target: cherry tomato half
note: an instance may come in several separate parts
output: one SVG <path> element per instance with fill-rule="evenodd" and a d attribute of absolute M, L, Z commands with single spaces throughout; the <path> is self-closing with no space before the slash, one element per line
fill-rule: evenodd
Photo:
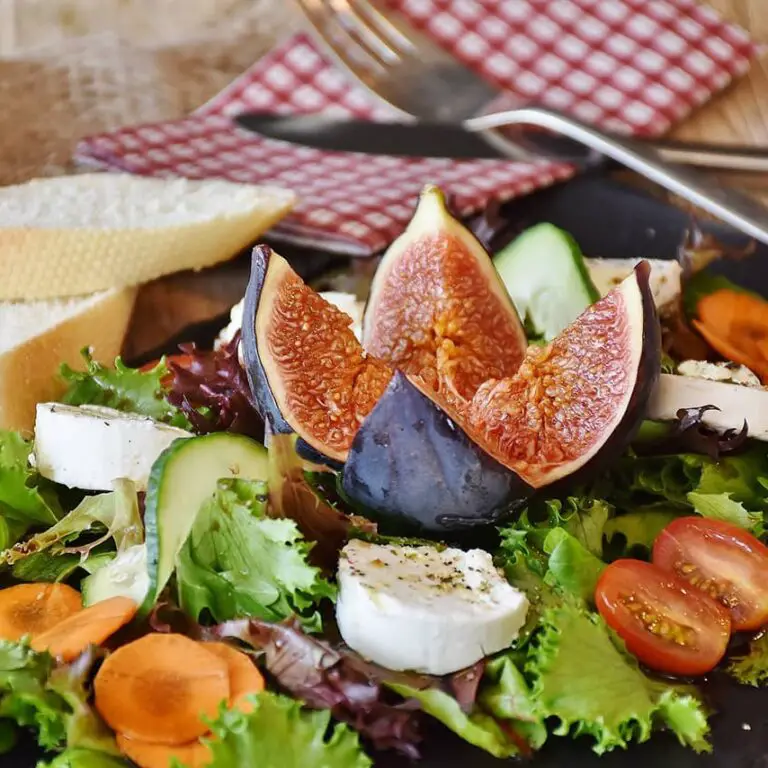
<path fill-rule="evenodd" d="M 693 586 L 706 592 L 730 611 L 734 631 L 757 630 L 768 623 L 768 547 L 742 528 L 725 522 L 699 517 L 684 517 L 673 521 L 659 535 L 654 543 L 652 559 L 654 564 L 681 577 Z"/>
<path fill-rule="evenodd" d="M 636 560 L 618 560 L 606 567 L 597 584 L 595 600 L 599 612 L 606 622 L 624 641 L 628 650 L 647 666 L 658 671 L 675 675 L 690 676 L 703 674 L 713 669 L 722 658 L 730 638 L 731 623 L 729 613 L 724 607 L 678 577 L 650 563 Z"/>

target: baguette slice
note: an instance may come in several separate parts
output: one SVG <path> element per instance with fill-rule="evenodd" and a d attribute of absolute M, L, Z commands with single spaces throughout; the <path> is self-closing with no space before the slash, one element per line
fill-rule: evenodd
<path fill-rule="evenodd" d="M 74 296 L 147 282 L 164 275 L 189 269 L 200 269 L 228 259 L 249 245 L 287 213 L 295 203 L 294 193 L 284 189 L 238 184 L 220 180 L 200 181 L 140 177 L 126 174 L 98 173 L 34 180 L 24 184 L 0 188 L 0 300 L 31 300 Z"/>
<path fill-rule="evenodd" d="M 84 367 L 80 352 L 83 347 L 92 346 L 95 359 L 111 364 L 120 351 L 129 324 L 137 288 L 123 288 L 100 293 L 84 298 L 16 303 L 0 301 L 0 429 L 31 431 L 34 426 L 36 403 L 57 400 L 65 386 L 57 377 L 60 364 L 64 362 L 77 369 Z"/>

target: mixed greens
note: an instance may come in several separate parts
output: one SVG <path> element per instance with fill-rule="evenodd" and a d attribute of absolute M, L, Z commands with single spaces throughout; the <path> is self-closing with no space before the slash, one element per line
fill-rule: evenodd
<path fill-rule="evenodd" d="M 671 422 L 646 421 L 629 446 L 602 475 L 541 492 L 493 531 L 487 546 L 506 582 L 527 597 L 526 621 L 510 646 L 464 670 L 438 675 L 386 669 L 360 656 L 340 640 L 333 610 L 340 591 L 335 579 L 340 549 L 351 539 L 404 550 L 407 557 L 436 542 L 380 536 L 361 508 L 352 505 L 330 469 L 299 457 L 294 435 L 267 433 L 267 448 L 260 446 L 266 432 L 238 355 L 239 335 L 213 352 L 186 346 L 179 355 L 138 370 L 118 360 L 111 369 L 85 355 L 85 370 L 61 369 L 68 388 L 60 401 L 71 406 L 97 406 L 128 414 L 185 429 L 196 435 L 170 444 L 154 463 L 145 485 L 116 477 L 112 490 L 85 492 L 59 487 L 35 471 L 33 444 L 17 433 L 0 433 L 0 559 L 10 583 L 77 585 L 85 607 L 99 607 L 115 599 L 131 601 L 135 608 L 102 639 L 63 655 L 37 641 L 32 618 L 27 632 L 9 638 L 10 612 L 33 610 L 28 605 L 0 603 L 0 695 L 0 751 L 13 748 L 17 728 L 32 729 L 52 768 L 116 768 L 128 765 L 127 754 L 146 766 L 185 764 L 179 741 L 150 758 L 130 743 L 136 734 L 107 725 L 95 687 L 103 659 L 148 633 L 181 636 L 197 644 L 226 642 L 264 671 L 270 690 L 250 689 L 241 699 L 232 696 L 202 718 L 199 735 L 192 740 L 212 768 L 234 768 L 244 765 L 361 768 L 372 764 L 367 749 L 393 749 L 411 758 L 420 756 L 424 717 L 433 718 L 471 744 L 499 758 L 530 755 L 554 738 L 581 738 L 598 754 L 648 740 L 657 729 L 670 732 L 684 747 L 708 752 L 711 711 L 694 685 L 655 674 L 645 657 L 641 664 L 599 603 L 602 586 L 615 560 L 654 560 L 660 535 L 676 521 L 693 518 L 729 524 L 760 540 L 768 540 L 768 443 L 750 439 L 748 430 L 713 430 L 700 403 Z M 547 342 L 600 295 L 587 265 L 570 237 L 546 224 L 524 235 L 498 256 L 499 272 L 516 284 L 511 293 L 535 343 Z M 768 639 L 753 632 L 742 654 L 727 659 L 719 668 L 741 684 L 759 686 L 768 681 Z M 685 281 L 675 312 L 662 321 L 674 325 L 696 317 L 701 300 L 720 291 L 743 290 L 700 272 Z M 666 364 L 672 372 L 682 360 L 672 344 Z M 569 279 L 546 284 L 558 264 Z M 749 584 L 757 602 L 766 602 L 759 585 Z"/>

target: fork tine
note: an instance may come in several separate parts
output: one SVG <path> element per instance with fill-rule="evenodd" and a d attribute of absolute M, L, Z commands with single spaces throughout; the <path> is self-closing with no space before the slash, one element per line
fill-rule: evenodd
<path fill-rule="evenodd" d="M 370 0 L 343 0 L 356 14 L 358 18 L 364 19 L 368 26 L 374 29 L 385 42 L 389 48 L 397 53 L 401 58 L 406 55 L 414 55 L 418 53 L 418 49 L 413 40 L 398 27 L 386 14 L 382 12 L 376 4 Z"/>
<path fill-rule="evenodd" d="M 375 79 L 387 75 L 387 64 L 367 44 L 365 40 L 354 34 L 348 28 L 352 25 L 342 23 L 339 12 L 326 0 L 295 0 L 306 19 L 330 52 L 344 67 L 370 87 L 374 87 Z"/>
<path fill-rule="evenodd" d="M 327 0 L 330 5 L 337 15 L 340 22 L 359 43 L 366 46 L 368 50 L 384 63 L 396 64 L 399 60 L 398 51 L 384 39 L 366 18 L 358 12 L 354 3 L 349 0 Z"/>

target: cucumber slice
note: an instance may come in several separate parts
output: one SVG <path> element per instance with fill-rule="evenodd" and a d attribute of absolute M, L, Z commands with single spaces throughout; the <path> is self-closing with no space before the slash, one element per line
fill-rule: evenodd
<path fill-rule="evenodd" d="M 145 502 L 145 526 L 149 583 L 146 597 L 140 609 L 140 614 L 145 615 L 152 609 L 174 570 L 177 556 L 188 536 L 201 506 L 213 494 L 220 479 L 236 477 L 251 480 L 267 480 L 268 460 L 266 448 L 248 437 L 230 433 L 214 433 L 207 435 L 174 441 L 157 459 L 151 470 Z"/>
<path fill-rule="evenodd" d="M 541 223 L 525 231 L 495 256 L 494 264 L 530 334 L 548 341 L 555 337 L 589 306 L 601 297 L 591 279 L 579 247 L 570 235 L 549 223 Z"/>
<path fill-rule="evenodd" d="M 117 596 L 129 597 L 138 604 L 142 604 L 147 594 L 149 583 L 146 558 L 146 548 L 144 544 L 137 544 L 126 549 L 98 568 L 82 580 L 80 587 L 84 606 L 88 607 L 98 602 Z"/>

